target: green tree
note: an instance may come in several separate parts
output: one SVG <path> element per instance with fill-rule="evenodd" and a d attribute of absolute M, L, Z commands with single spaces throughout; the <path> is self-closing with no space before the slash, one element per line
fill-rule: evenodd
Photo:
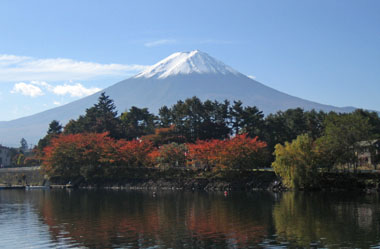
<path fill-rule="evenodd" d="M 316 161 L 316 154 L 313 147 L 314 147 L 312 138 L 308 134 L 300 135 L 295 139 L 291 143 L 287 142 L 283 145 L 279 144 L 276 145 L 274 154 L 275 156 L 275 161 L 271 164 L 276 174 L 282 178 L 284 185 L 290 188 L 305 188 L 314 187 L 317 182 L 317 175 L 318 171 Z"/>
<path fill-rule="evenodd" d="M 295 138 L 293 138 L 289 140 L 287 133 L 287 128 L 285 124 L 285 120 L 283 112 L 278 112 L 275 114 L 270 114 L 266 117 L 264 121 L 263 136 L 263 140 L 267 142 L 268 146 L 268 148 L 272 153 L 274 150 L 275 145 L 279 143 L 283 144 L 286 141 L 290 141 Z"/>
<path fill-rule="evenodd" d="M 263 136 L 262 131 L 263 133 L 264 119 L 264 115 L 262 111 L 261 111 L 255 106 L 251 107 L 249 106 L 244 108 L 242 126 L 243 133 L 249 133 L 247 134 L 251 137 L 255 137 L 257 136 L 261 137 Z"/>
<path fill-rule="evenodd" d="M 120 123 L 118 117 L 117 119 L 117 114 L 116 107 L 113 100 L 103 92 L 98 99 L 98 103 L 88 110 L 86 114 L 90 115 L 89 116 L 90 120 L 95 120 L 95 124 L 92 124 L 92 132 L 100 133 L 105 132 L 109 132 L 111 137 L 115 137 L 116 138 L 120 136 Z"/>
<path fill-rule="evenodd" d="M 230 133 L 231 129 L 230 130 L 228 121 L 229 117 L 229 111 L 228 113 L 229 105 L 229 101 L 225 101 L 221 103 L 214 101 L 206 100 L 203 104 L 202 121 L 199 128 L 200 130 L 198 139 L 204 140 L 215 139 L 223 139 L 227 138 Z"/>
<path fill-rule="evenodd" d="M 50 144 L 51 139 L 62 133 L 62 129 L 63 129 L 62 125 L 56 120 L 53 120 L 49 125 L 49 127 L 47 133 L 44 137 L 40 139 L 37 145 L 37 149 L 40 154 L 41 154 L 43 150 L 46 146 Z"/>
<path fill-rule="evenodd" d="M 304 113 L 305 118 L 305 122 L 307 133 L 314 139 L 316 139 L 323 135 L 324 127 L 324 120 L 327 114 L 325 112 L 321 111 L 318 112 L 313 109 L 313 110 Z"/>
<path fill-rule="evenodd" d="M 121 138 L 121 127 L 120 120 L 117 115 L 116 107 L 113 100 L 103 92 L 98 99 L 98 103 L 92 107 L 87 109 L 84 116 L 81 115 L 77 120 L 70 120 L 68 124 L 65 126 L 64 131 L 65 134 L 73 134 L 91 132 L 95 133 L 99 133 L 108 132 L 111 137 L 117 138 Z"/>
<path fill-rule="evenodd" d="M 322 137 L 317 140 L 317 146 L 319 153 L 325 155 L 321 158 L 324 158 L 323 163 L 325 166 L 330 168 L 335 165 L 343 165 L 354 166 L 355 169 L 357 165 L 357 155 L 355 154 L 360 148 L 359 141 L 365 141 L 371 138 L 371 131 L 373 128 L 368 118 L 364 117 L 358 112 L 343 114 L 329 113 L 326 118 L 324 123 L 325 129 Z"/>
<path fill-rule="evenodd" d="M 323 112 L 317 112 L 314 110 L 308 112 L 304 112 L 300 107 L 295 109 L 289 109 L 284 112 L 280 111 L 275 114 L 270 114 L 265 118 L 263 127 L 261 133 L 262 139 L 268 143 L 268 148 L 273 150 L 275 145 L 279 143 L 284 144 L 286 141 L 289 142 L 296 138 L 299 135 L 304 134 L 308 134 L 314 139 L 315 139 L 321 136 L 324 128 L 324 121 L 326 114 Z"/>
<path fill-rule="evenodd" d="M 120 118 L 123 129 L 123 137 L 129 140 L 135 139 L 146 135 L 154 133 L 155 125 L 157 117 L 150 113 L 147 108 L 142 108 L 142 109 L 132 106 L 129 111 L 123 112 Z"/>
<path fill-rule="evenodd" d="M 369 132 L 370 132 L 370 136 L 373 138 L 380 138 L 380 118 L 377 112 L 369 111 L 361 109 L 357 109 L 354 113 L 368 120 L 369 125 L 370 123 L 371 128 Z"/>
<path fill-rule="evenodd" d="M 159 109 L 159 125 L 162 127 L 168 127 L 173 124 L 172 117 L 172 113 L 170 109 L 165 105 Z"/>
<path fill-rule="evenodd" d="M 181 110 L 184 118 L 184 128 L 183 126 L 188 141 L 196 141 L 200 136 L 202 132 L 201 130 L 202 122 L 203 122 L 204 110 L 202 101 L 198 98 L 196 97 L 192 97 L 194 98 L 189 98 L 185 100 L 184 105 L 183 105 Z"/>
<path fill-rule="evenodd" d="M 49 127 L 47 133 L 48 135 L 51 134 L 57 135 L 62 133 L 63 128 L 61 124 L 57 120 L 53 120 L 49 125 Z"/>
<path fill-rule="evenodd" d="M 161 108 L 159 113 L 160 125 L 164 127 L 173 126 L 180 137 L 184 137 L 187 142 L 194 142 L 199 139 L 214 139 L 212 138 L 222 139 L 228 137 L 230 132 L 229 123 L 229 101 L 220 102 L 207 100 L 203 102 L 197 97 L 192 98 L 189 98 L 184 101 L 179 101 L 170 108 L 165 106 Z"/>
<path fill-rule="evenodd" d="M 233 101 L 233 105 L 231 106 L 229 111 L 230 115 L 230 122 L 233 134 L 240 134 L 240 131 L 243 125 L 244 119 L 244 108 L 241 101 Z"/>

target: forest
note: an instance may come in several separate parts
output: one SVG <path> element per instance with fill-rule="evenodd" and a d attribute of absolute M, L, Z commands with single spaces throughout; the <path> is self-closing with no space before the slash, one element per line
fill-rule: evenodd
<path fill-rule="evenodd" d="M 70 120 L 64 127 L 57 121 L 52 121 L 45 137 L 41 139 L 35 149 L 38 161 L 42 161 L 43 170 L 50 176 L 64 176 L 68 178 L 83 177 L 88 181 L 96 181 L 103 178 L 113 179 L 127 176 L 134 169 L 158 169 L 162 171 L 174 169 L 201 172 L 207 176 L 225 175 L 231 172 L 273 168 L 287 187 L 306 187 L 318 184 L 318 172 L 340 169 L 358 169 L 358 153 L 361 141 L 371 141 L 380 138 L 380 119 L 377 113 L 359 109 L 351 113 L 318 112 L 314 110 L 306 111 L 300 108 L 277 112 L 266 116 L 256 106 L 246 106 L 240 101 L 202 101 L 196 97 L 180 101 L 170 107 L 164 106 L 159 109 L 158 115 L 151 113 L 145 108 L 132 107 L 119 115 L 112 99 L 103 92 L 96 104 L 75 120 Z M 375 164 L 379 162 L 378 155 L 374 160 Z"/>

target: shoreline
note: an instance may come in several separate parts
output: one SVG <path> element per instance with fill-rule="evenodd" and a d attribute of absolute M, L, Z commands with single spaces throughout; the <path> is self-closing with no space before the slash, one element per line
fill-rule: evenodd
<path fill-rule="evenodd" d="M 165 190 L 196 191 L 245 191 L 245 192 L 266 190 L 274 192 L 282 192 L 288 190 L 282 184 L 278 176 L 272 171 L 260 171 L 230 172 L 223 175 L 216 175 L 210 174 L 200 177 L 196 177 L 191 172 L 187 174 L 179 171 L 178 174 L 169 174 L 165 172 L 147 171 L 138 171 L 128 176 L 121 176 L 116 179 L 97 178 L 96 181 L 88 182 L 82 176 L 75 179 L 69 179 L 61 177 L 55 177 L 48 179 L 37 167 L 26 169 L 22 168 L 5 171 L 0 171 L 0 189 L 46 189 L 50 188 L 55 189 L 73 188 L 84 189 L 104 189 L 127 190 Z M 298 190 L 311 192 L 318 191 L 328 191 L 332 192 L 343 191 L 351 191 L 369 193 L 380 192 L 380 174 L 372 172 L 361 173 L 345 172 L 336 173 L 332 172 L 324 172 L 319 175 L 317 180 L 318 184 L 311 188 Z"/>

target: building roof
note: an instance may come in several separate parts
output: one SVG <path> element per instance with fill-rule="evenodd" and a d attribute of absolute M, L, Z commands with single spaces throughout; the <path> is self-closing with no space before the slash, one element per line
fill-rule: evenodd
<path fill-rule="evenodd" d="M 357 146 L 358 145 L 361 147 L 365 147 L 372 146 L 376 144 L 380 144 L 380 140 L 379 139 L 375 139 L 373 140 L 369 140 L 357 142 Z"/>

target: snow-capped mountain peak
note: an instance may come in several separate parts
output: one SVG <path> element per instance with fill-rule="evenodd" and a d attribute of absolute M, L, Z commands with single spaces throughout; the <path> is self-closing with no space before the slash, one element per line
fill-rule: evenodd
<path fill-rule="evenodd" d="M 171 55 L 162 60 L 138 74 L 133 78 L 156 78 L 161 79 L 176 75 L 183 74 L 189 74 L 193 73 L 204 74 L 240 74 L 236 71 L 222 62 L 210 56 L 206 53 L 196 50 L 189 52 L 178 52 Z"/>

